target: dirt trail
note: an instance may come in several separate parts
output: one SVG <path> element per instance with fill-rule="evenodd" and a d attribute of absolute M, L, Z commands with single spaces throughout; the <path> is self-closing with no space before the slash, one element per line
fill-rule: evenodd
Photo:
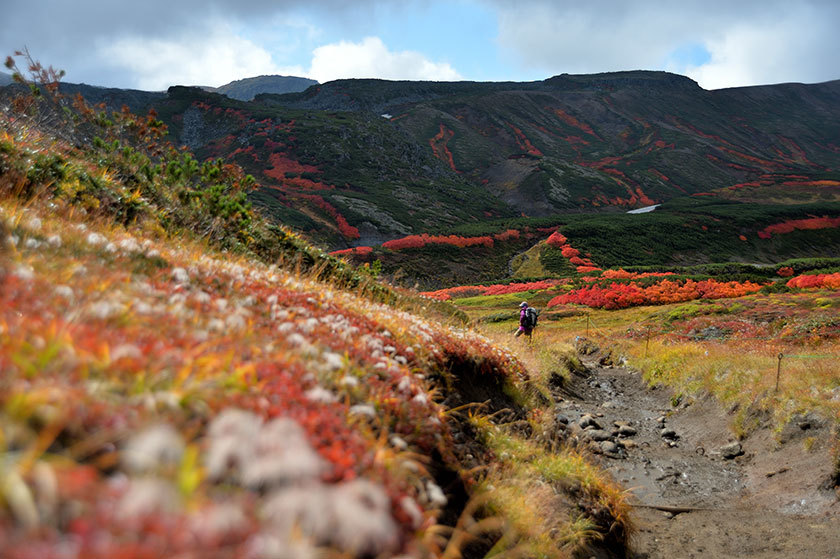
<path fill-rule="evenodd" d="M 710 397 L 672 407 L 672 393 L 665 389 L 648 389 L 637 372 L 623 368 L 601 367 L 593 359 L 587 363 L 589 375 L 575 377 L 559 392 L 558 421 L 568 423 L 567 432 L 585 442 L 598 452 L 604 468 L 633 493 L 638 531 L 632 542 L 630 557 L 635 559 L 712 558 L 840 558 L 840 504 L 836 491 L 822 488 L 830 474 L 828 425 L 814 417 L 799 418 L 777 436 L 760 427 L 743 441 L 736 441 L 730 429 L 731 416 Z M 734 459 L 723 455 L 738 454 Z"/>

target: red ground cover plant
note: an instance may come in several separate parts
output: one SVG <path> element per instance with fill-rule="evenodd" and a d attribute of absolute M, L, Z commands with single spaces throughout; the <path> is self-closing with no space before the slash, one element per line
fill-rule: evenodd
<path fill-rule="evenodd" d="M 566 258 L 569 259 L 578 257 L 580 255 L 580 251 L 574 248 L 567 244 L 562 246 L 561 251 L 562 255 Z"/>
<path fill-rule="evenodd" d="M 514 240 L 519 239 L 521 235 L 519 231 L 515 229 L 509 229 L 505 231 L 493 235 L 494 240 L 505 242 L 503 241 Z"/>
<path fill-rule="evenodd" d="M 563 122 L 568 125 L 576 128 L 590 135 L 598 137 L 590 126 L 581 122 L 561 109 L 550 109 Z"/>
<path fill-rule="evenodd" d="M 697 282 L 692 280 L 676 281 L 666 279 L 648 287 L 642 287 L 634 283 L 612 283 L 606 286 L 595 284 L 580 288 L 554 298 L 548 303 L 548 307 L 571 303 L 581 304 L 594 308 L 614 309 L 625 308 L 633 306 L 665 304 L 688 301 L 701 298 L 708 298 L 712 299 L 738 297 L 758 291 L 763 286 L 750 282 L 741 283 L 735 282 L 719 282 L 715 280 L 705 280 Z"/>
<path fill-rule="evenodd" d="M 545 242 L 549 245 L 556 248 L 560 248 L 564 247 L 567 243 L 568 239 L 558 231 L 554 231 L 548 238 Z M 563 257 L 566 257 L 565 253 Z"/>
<path fill-rule="evenodd" d="M 787 155 L 779 149 L 774 147 L 774 150 L 779 157 L 789 163 L 803 165 L 807 165 L 812 167 L 816 166 L 813 162 L 808 159 L 804 150 L 791 139 L 783 136 L 777 136 L 782 143 L 790 150 L 790 156 Z"/>
<path fill-rule="evenodd" d="M 297 197 L 313 202 L 319 208 L 335 219 L 338 230 L 348 240 L 358 239 L 360 236 L 358 229 L 348 223 L 346 219 L 341 215 L 339 211 L 320 196 L 316 195 L 300 194 L 296 194 Z"/>
<path fill-rule="evenodd" d="M 719 149 L 729 154 L 759 166 L 764 169 L 775 170 L 783 170 L 787 168 L 786 166 L 777 162 L 763 159 L 728 148 L 724 146 L 718 146 Z"/>
<path fill-rule="evenodd" d="M 568 243 L 568 239 L 558 231 L 554 231 L 546 241 L 548 245 L 561 250 L 563 257 L 568 259 L 570 264 L 576 267 L 576 273 L 590 273 L 601 270 L 590 258 L 581 258 L 579 250 L 574 248 Z"/>
<path fill-rule="evenodd" d="M 800 275 L 787 281 L 786 285 L 791 288 L 799 288 L 803 289 L 816 288 L 821 288 L 840 289 L 840 273 L 832 273 L 829 274 Z"/>
<path fill-rule="evenodd" d="M 788 181 L 781 183 L 785 186 L 829 186 L 833 187 L 840 186 L 840 181 L 823 179 L 825 180 L 808 180 Z"/>
<path fill-rule="evenodd" d="M 373 248 L 368 246 L 358 246 L 331 252 L 328 254 L 335 256 L 350 255 L 354 255 L 365 256 L 369 255 L 373 252 Z"/>
<path fill-rule="evenodd" d="M 381 245 L 384 248 L 396 251 L 413 248 L 421 248 L 429 244 L 449 245 L 459 247 L 468 247 L 477 246 L 494 247 L 494 242 L 493 238 L 489 236 L 469 237 L 463 237 L 455 235 L 442 236 L 444 235 L 435 236 L 426 234 L 420 234 L 418 235 L 411 235 L 398 239 L 387 241 Z"/>
<path fill-rule="evenodd" d="M 508 123 L 508 126 L 513 130 L 517 144 L 520 149 L 531 155 L 539 156 L 543 155 L 541 151 L 533 145 L 521 130 L 512 124 Z"/>
<path fill-rule="evenodd" d="M 782 267 L 777 271 L 777 275 L 784 278 L 785 277 L 790 277 L 794 275 L 794 270 L 792 267 L 786 266 L 788 267 Z"/>
<path fill-rule="evenodd" d="M 772 234 L 786 234 L 798 230 L 815 230 L 840 227 L 840 217 L 833 218 L 826 216 L 820 217 L 813 217 L 802 219 L 790 220 L 765 227 L 765 228 L 757 233 L 759 237 L 765 239 L 771 238 Z"/>
<path fill-rule="evenodd" d="M 593 273 L 602 269 L 593 265 L 588 265 L 584 264 L 576 266 L 576 272 L 580 274 Z"/>
<path fill-rule="evenodd" d="M 454 135 L 454 131 L 447 128 L 441 123 L 439 126 L 439 132 L 428 141 L 435 157 L 447 163 L 454 172 L 459 172 L 455 166 L 453 155 L 448 147 L 448 143 Z"/>

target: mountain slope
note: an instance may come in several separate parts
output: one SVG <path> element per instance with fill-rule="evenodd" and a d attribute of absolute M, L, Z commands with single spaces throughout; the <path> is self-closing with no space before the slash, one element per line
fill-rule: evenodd
<path fill-rule="evenodd" d="M 475 185 L 453 173 L 431 153 L 385 119 L 366 113 L 291 110 L 264 105 L 258 102 L 244 103 L 193 88 L 171 88 L 166 100 L 157 106 L 162 117 L 172 123 L 172 134 L 203 158 L 223 156 L 233 159 L 258 179 L 262 187 L 252 197 L 281 222 L 300 228 L 322 242 L 340 246 L 353 242 L 365 244 L 377 243 L 418 230 L 452 227 L 465 221 L 477 221 L 489 215 L 510 216 L 512 212 L 479 185 Z"/>
<path fill-rule="evenodd" d="M 379 80 L 339 80 L 287 95 L 263 95 L 239 110 L 295 123 L 294 144 L 284 143 L 281 158 L 317 168 L 318 180 L 305 186 L 322 197 L 354 226 L 371 232 L 352 242 L 363 245 L 408 231 L 445 231 L 457 220 L 520 214 L 538 216 L 573 211 L 639 207 L 679 197 L 725 190 L 724 195 L 780 198 L 787 191 L 802 199 L 838 196 L 840 156 L 840 81 L 814 85 L 786 84 L 706 92 L 690 79 L 662 72 L 623 72 L 585 76 L 559 76 L 540 82 L 516 83 L 436 82 L 391 82 Z M 264 176 L 276 138 L 267 149 L 257 135 L 268 132 L 237 125 L 229 118 L 225 133 L 238 139 L 227 147 L 215 145 L 221 155 L 253 150 L 251 169 L 264 175 L 260 179 L 283 190 L 293 190 L 305 167 L 286 166 L 289 178 Z M 397 198 L 425 201 L 431 195 L 442 218 L 413 219 L 387 206 Z M 438 198 L 429 183 L 480 194 L 478 207 L 464 206 L 462 196 Z M 358 203 L 351 194 L 328 192 L 333 186 L 363 184 L 370 195 Z M 209 133 L 201 150 L 222 135 Z M 377 173 L 366 173 L 372 163 L 381 167 Z M 393 153 L 389 146 L 401 146 L 402 155 Z M 495 208 L 487 203 L 488 197 L 496 199 Z"/>
<path fill-rule="evenodd" d="M 171 136 L 205 158 L 230 157 L 255 176 L 261 187 L 250 196 L 274 219 L 305 233 L 309 238 L 331 248 L 374 245 L 415 233 L 460 233 L 482 229 L 481 235 L 503 233 L 516 216 L 535 219 L 512 226 L 544 228 L 579 221 L 578 213 L 594 214 L 593 227 L 604 222 L 598 215 L 689 197 L 745 203 L 739 214 L 756 218 L 724 232 L 734 240 L 773 225 L 773 213 L 750 205 L 802 206 L 840 200 L 840 81 L 812 85 L 790 84 L 705 91 L 690 79 L 668 73 L 635 71 L 590 75 L 564 75 L 533 83 L 421 82 L 370 80 L 338 80 L 286 95 L 263 94 L 247 103 L 193 88 L 173 87 L 165 94 L 92 90 L 90 94 L 114 104 L 127 98 L 142 106 L 154 105 L 170 127 Z M 783 243 L 773 250 L 759 249 L 760 261 L 800 256 L 796 251 L 821 244 L 816 237 L 799 245 Z M 708 252 L 701 243 L 686 256 L 675 251 L 666 261 L 697 264 L 721 256 L 721 250 Z M 751 258 L 746 244 L 728 253 L 738 259 Z M 694 219 L 677 209 L 674 222 Z M 711 221 L 718 219 L 715 209 L 706 214 Z M 815 213 L 816 217 L 834 218 L 834 214 Z M 639 241 L 658 244 L 656 237 Z M 793 219 L 806 219 L 801 211 Z"/>
<path fill-rule="evenodd" d="M 283 94 L 303 91 L 312 85 L 317 85 L 317 81 L 311 79 L 291 76 L 267 75 L 237 80 L 210 90 L 225 95 L 231 98 L 249 102 L 256 96 L 262 94 Z"/>

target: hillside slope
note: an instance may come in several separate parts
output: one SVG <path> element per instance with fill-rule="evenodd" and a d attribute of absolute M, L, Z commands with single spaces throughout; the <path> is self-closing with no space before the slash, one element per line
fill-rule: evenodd
<path fill-rule="evenodd" d="M 156 118 L 97 112 L 88 107 L 64 123 L 66 138 L 97 130 L 95 141 L 64 142 L 36 118 L 0 116 L 0 402 L 0 555 L 14 559 L 66 555 L 136 558 L 176 556 L 418 558 L 481 557 L 490 552 L 566 558 L 594 543 L 621 550 L 632 530 L 622 492 L 577 449 L 555 445 L 546 376 L 531 376 L 517 357 L 463 326 L 452 309 L 375 282 L 259 217 L 244 200 L 251 180 L 235 166 L 218 161 L 200 163 L 188 152 L 158 143 L 165 130 Z M 504 449 L 527 451 L 528 462 L 510 462 Z M 39 115 L 52 107 L 40 100 Z"/>
<path fill-rule="evenodd" d="M 807 183 L 838 167 L 840 160 L 840 141 L 836 133 L 840 124 L 840 81 L 812 85 L 792 84 L 705 91 L 688 78 L 667 73 L 639 71 L 577 76 L 561 75 L 541 82 L 480 84 L 467 82 L 434 84 L 367 80 L 341 80 L 313 88 L 304 93 L 264 99 L 284 106 L 324 110 L 366 111 L 391 114 L 395 125 L 411 134 L 418 143 L 424 143 L 455 172 L 483 186 L 527 215 L 544 215 L 570 209 L 611 205 L 636 207 L 677 197 L 746 183 L 755 186 Z"/>
<path fill-rule="evenodd" d="M 393 82 L 378 80 L 339 80 L 287 95 L 259 95 L 253 102 L 241 105 L 190 89 L 174 88 L 159 107 L 178 138 L 204 156 L 232 156 L 265 185 L 257 198 L 273 214 L 334 247 L 375 244 L 410 233 L 451 231 L 459 225 L 518 215 L 536 216 L 628 209 L 693 195 L 782 204 L 837 199 L 840 188 L 840 138 L 840 81 L 811 85 L 793 84 L 706 91 L 688 78 L 662 72 L 624 72 L 583 76 L 559 76 L 539 82 L 516 83 L 434 82 Z"/>

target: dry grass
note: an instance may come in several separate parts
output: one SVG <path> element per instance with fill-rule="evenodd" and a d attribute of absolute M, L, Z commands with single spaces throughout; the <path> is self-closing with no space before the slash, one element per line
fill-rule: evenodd
<path fill-rule="evenodd" d="M 638 343 L 627 346 L 630 363 L 640 368 L 650 383 L 662 383 L 673 387 L 678 393 L 693 394 L 702 391 L 713 394 L 724 404 L 740 404 L 743 409 L 753 405 L 772 411 L 777 426 L 781 426 L 794 413 L 815 410 L 827 417 L 840 418 L 840 374 L 836 360 L 840 354 L 840 345 L 834 342 L 822 344 L 817 348 L 796 344 L 769 343 L 763 344 L 730 342 L 726 343 L 711 343 L 685 342 L 676 344 L 653 340 L 646 349 Z M 742 431 L 744 426 L 736 423 L 736 431 Z"/>
<path fill-rule="evenodd" d="M 739 404 L 742 409 L 755 406 L 771 411 L 778 427 L 796 413 L 814 409 L 826 417 L 840 419 L 840 341 L 832 329 L 840 319 L 840 309 L 825 303 L 837 297 L 826 297 L 826 292 L 814 291 L 776 295 L 753 295 L 728 301 L 634 308 L 614 311 L 590 310 L 583 316 L 574 316 L 540 323 L 532 347 L 506 336 L 507 324 L 489 324 L 481 326 L 494 340 L 511 348 L 530 369 L 543 367 L 557 348 L 569 348 L 578 337 L 585 337 L 605 349 L 611 349 L 615 358 L 641 370 L 648 382 L 669 385 L 678 395 L 689 396 L 702 392 L 710 393 L 726 404 Z M 708 327 L 736 329 L 721 337 L 695 340 L 682 333 L 692 326 L 698 331 Z M 779 367 L 779 354 L 783 354 L 777 391 L 776 378 Z M 682 317 L 686 310 L 704 317 Z M 736 422 L 734 429 L 739 432 L 746 427 Z M 480 314 L 480 309 L 473 307 L 473 312 Z"/>
<path fill-rule="evenodd" d="M 611 532 L 621 533 L 626 539 L 634 529 L 628 515 L 630 510 L 625 491 L 589 460 L 581 450 L 565 447 L 557 449 L 539 442 L 538 428 L 532 429 L 536 436 L 525 438 L 511 426 L 493 424 L 487 416 L 474 415 L 469 419 L 498 459 L 482 484 L 489 496 L 488 511 L 504 521 L 503 535 L 493 549 L 527 557 L 564 557 L 599 541 Z"/>

